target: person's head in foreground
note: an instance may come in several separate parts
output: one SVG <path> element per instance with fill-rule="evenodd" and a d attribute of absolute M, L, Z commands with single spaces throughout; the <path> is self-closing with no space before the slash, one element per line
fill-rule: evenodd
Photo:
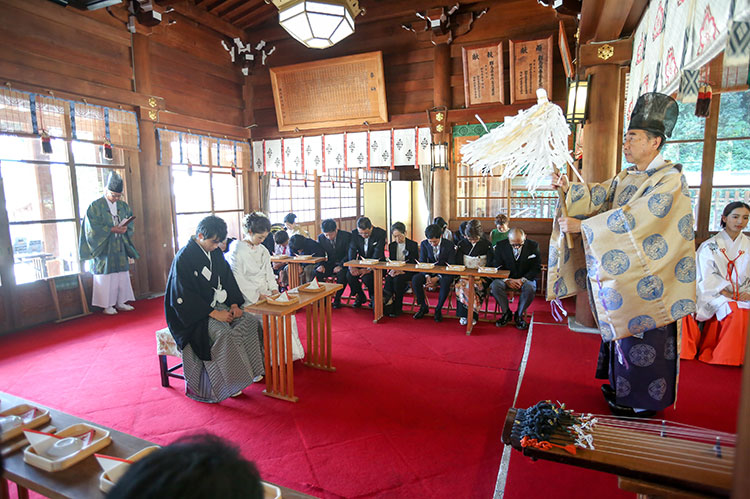
<path fill-rule="evenodd" d="M 259 474 L 254 464 L 244 459 L 240 454 L 238 449 L 216 436 L 204 434 L 185 437 L 154 452 L 132 464 L 107 495 L 108 499 L 165 499 L 169 498 L 192 499 L 263 499 L 263 490 Z"/>

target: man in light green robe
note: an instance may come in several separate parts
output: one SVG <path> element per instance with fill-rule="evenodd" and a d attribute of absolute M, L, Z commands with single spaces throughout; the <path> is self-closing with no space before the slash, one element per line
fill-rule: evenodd
<path fill-rule="evenodd" d="M 109 178 L 105 195 L 91 203 L 87 209 L 80 232 L 79 253 L 81 260 L 93 260 L 90 265 L 94 278 L 93 282 L 92 305 L 103 308 L 106 315 L 115 315 L 117 310 L 130 311 L 134 308 L 126 302 L 135 300 L 129 274 L 129 258 L 140 258 L 132 242 L 134 228 L 132 222 L 124 224 L 133 214 L 127 203 L 121 200 L 123 185 L 122 178 L 114 171 Z"/>
<path fill-rule="evenodd" d="M 609 378 L 611 384 L 601 387 L 614 414 L 646 416 L 672 405 L 676 394 L 680 320 L 695 310 L 695 277 L 696 273 L 693 222 L 689 188 L 679 165 L 666 162 L 659 153 L 666 136 L 670 136 L 677 118 L 677 105 L 671 97 L 661 94 L 651 93 L 642 95 L 635 107 L 623 148 L 626 159 L 635 165 L 622 171 L 614 178 L 602 183 L 568 185 L 567 178 L 558 176 L 555 183 L 567 191 L 565 201 L 569 216 L 555 219 L 549 254 L 548 299 L 561 298 L 588 290 L 603 341 L 597 377 Z M 563 232 L 573 234 L 574 248 L 568 249 Z"/>

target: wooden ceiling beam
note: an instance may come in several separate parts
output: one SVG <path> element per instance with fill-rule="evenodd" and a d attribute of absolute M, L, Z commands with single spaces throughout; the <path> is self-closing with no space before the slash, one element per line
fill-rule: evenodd
<path fill-rule="evenodd" d="M 227 14 L 226 19 L 230 22 L 234 24 L 240 19 L 244 18 L 249 12 L 253 12 L 262 6 L 266 6 L 271 9 L 275 9 L 274 5 L 269 5 L 265 4 L 264 0 L 247 0 L 244 4 L 232 10 Z"/>
<path fill-rule="evenodd" d="M 237 26 L 246 29 L 249 27 L 257 26 L 274 15 L 278 13 L 278 11 L 274 5 L 266 5 L 263 1 L 262 3 L 240 17 L 235 18 L 232 22 Z"/>
<path fill-rule="evenodd" d="M 232 11 L 240 3 L 246 0 L 227 0 L 216 6 L 208 9 L 209 12 L 223 18 L 226 15 Z"/>
<path fill-rule="evenodd" d="M 647 4 L 647 0 L 587 0 L 582 4 L 579 43 L 583 44 L 593 41 L 602 41 L 615 40 L 624 36 L 629 36 L 635 28 L 643 13 Z"/>
<path fill-rule="evenodd" d="M 237 23 L 241 28 L 246 30 L 262 24 L 269 19 L 276 17 L 278 15 L 278 11 L 275 7 L 272 9 L 266 10 L 259 13 L 253 16 L 246 22 L 241 23 L 238 21 Z"/>
<path fill-rule="evenodd" d="M 173 5 L 174 10 L 181 15 L 193 21 L 231 38 L 240 37 L 244 37 L 244 32 L 232 24 L 208 12 L 194 3 L 186 1 L 182 3 Z M 160 6 L 162 2 L 158 2 Z"/>

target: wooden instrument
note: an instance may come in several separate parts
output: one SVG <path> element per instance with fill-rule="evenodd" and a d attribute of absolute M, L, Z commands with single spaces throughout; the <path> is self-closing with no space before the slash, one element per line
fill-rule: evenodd
<path fill-rule="evenodd" d="M 584 415 L 594 420 L 590 430 L 592 448 L 583 448 L 578 434 L 571 427 L 582 414 L 567 412 L 546 442 L 531 440 L 523 433 L 529 409 L 511 408 L 507 414 L 502 436 L 503 442 L 533 459 L 544 459 L 561 463 L 588 468 L 642 481 L 670 487 L 688 493 L 722 497 L 729 497 L 731 492 L 735 455 L 736 435 L 668 421 L 642 418 L 616 418 L 605 415 Z"/>

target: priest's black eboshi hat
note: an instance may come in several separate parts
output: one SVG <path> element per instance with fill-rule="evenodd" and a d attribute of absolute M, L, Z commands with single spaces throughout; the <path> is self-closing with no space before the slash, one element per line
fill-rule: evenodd
<path fill-rule="evenodd" d="M 649 131 L 664 137 L 671 137 L 672 132 L 678 118 L 679 112 L 678 106 L 675 100 L 671 97 L 667 95 L 655 92 L 652 92 L 643 94 L 639 97 L 632 112 L 628 130 L 637 129 Z"/>
<path fill-rule="evenodd" d="M 107 185 L 107 190 L 117 193 L 123 193 L 123 179 L 119 174 L 115 172 L 111 172 L 108 178 Z"/>

